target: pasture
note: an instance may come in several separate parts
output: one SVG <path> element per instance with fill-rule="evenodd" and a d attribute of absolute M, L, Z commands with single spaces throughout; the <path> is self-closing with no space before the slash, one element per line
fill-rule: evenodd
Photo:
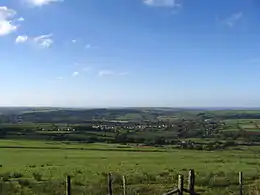
<path fill-rule="evenodd" d="M 244 171 L 246 185 L 252 190 L 258 180 L 258 176 L 260 173 L 260 156 L 258 147 L 242 148 L 240 150 L 210 151 L 200 151 L 180 150 L 165 148 L 144 148 L 129 146 L 101 144 L 84 144 L 68 143 L 33 141 L 23 141 L 1 140 L 0 145 L 0 161 L 1 185 L 2 190 L 6 190 L 4 194 L 36 194 L 64 194 L 64 178 L 68 174 L 72 176 L 72 190 L 73 194 L 107 194 L 107 173 L 112 172 L 114 176 L 114 190 L 115 194 L 122 194 L 121 187 L 121 178 L 123 174 L 127 180 L 127 190 L 128 194 L 138 194 L 142 195 L 151 194 L 161 194 L 175 187 L 177 180 L 177 174 L 182 174 L 187 175 L 188 169 L 193 168 L 196 172 L 196 187 L 201 193 L 206 195 L 224 193 L 233 194 L 237 194 L 238 190 L 237 181 L 238 171 Z"/>

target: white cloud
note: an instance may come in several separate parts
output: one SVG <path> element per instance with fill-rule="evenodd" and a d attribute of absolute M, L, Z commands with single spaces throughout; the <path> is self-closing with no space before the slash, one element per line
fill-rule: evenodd
<path fill-rule="evenodd" d="M 0 18 L 1 20 L 5 20 L 11 18 L 12 18 L 16 15 L 16 11 L 8 8 L 5 6 L 0 6 Z"/>
<path fill-rule="evenodd" d="M 14 18 L 16 14 L 16 11 L 8 8 L 4 6 L 0 6 L 0 36 L 8 35 L 9 34 L 17 30 L 18 26 L 15 24 L 14 23 Z"/>
<path fill-rule="evenodd" d="M 226 25 L 227 25 L 232 28 L 232 26 L 233 28 L 235 24 L 243 17 L 243 13 L 241 12 L 237 13 L 236 13 L 225 19 L 220 23 L 222 23 Z"/>
<path fill-rule="evenodd" d="M 98 75 L 102 77 L 103 76 L 109 76 L 114 75 L 114 72 L 109 70 L 101 70 L 103 71 L 99 71 Z"/>
<path fill-rule="evenodd" d="M 20 22 L 21 22 L 25 20 L 23 17 L 21 17 L 16 20 Z"/>
<path fill-rule="evenodd" d="M 100 77 L 107 76 L 125 76 L 130 74 L 127 72 L 116 72 L 109 70 L 101 70 L 103 71 L 99 71 L 98 76 L 102 76 Z"/>
<path fill-rule="evenodd" d="M 75 39 L 71 41 L 73 42 L 71 43 L 75 43 L 74 44 L 78 41 Z"/>
<path fill-rule="evenodd" d="M 63 0 L 24 0 L 30 5 L 36 7 L 40 7 L 44 5 L 49 5 L 47 4 L 58 2 L 63 2 Z"/>
<path fill-rule="evenodd" d="M 99 49 L 100 47 L 101 46 L 89 44 L 86 44 L 85 47 L 85 49 Z"/>
<path fill-rule="evenodd" d="M 75 71 L 76 72 L 73 72 L 72 76 L 75 77 L 79 75 L 79 72 Z"/>
<path fill-rule="evenodd" d="M 178 4 L 176 0 L 142 0 L 146 5 L 151 6 L 166 7 L 171 7 L 180 8 L 181 6 L 181 5 L 179 2 Z"/>
<path fill-rule="evenodd" d="M 53 44 L 54 42 L 52 36 L 54 35 L 50 34 L 46 34 L 48 35 L 44 35 L 33 37 L 29 37 L 26 35 L 21 35 L 17 36 L 16 41 L 15 39 L 15 43 L 24 43 L 29 41 L 35 44 L 41 48 L 50 48 Z"/>
<path fill-rule="evenodd" d="M 24 43 L 28 40 L 28 36 L 24 35 L 21 35 L 17 37 L 15 41 L 15 43 Z"/>
<path fill-rule="evenodd" d="M 50 48 L 53 44 L 52 34 L 48 34 L 46 35 L 42 35 L 34 38 L 33 41 L 38 45 L 43 48 Z"/>

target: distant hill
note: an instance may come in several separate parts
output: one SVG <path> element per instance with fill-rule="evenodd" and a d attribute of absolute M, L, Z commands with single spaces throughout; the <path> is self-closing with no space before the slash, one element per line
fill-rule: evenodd
<path fill-rule="evenodd" d="M 59 108 L 45 107 L 0 107 L 0 113 L 5 115 L 12 114 L 21 114 L 25 112 L 33 112 L 48 111 L 59 110 L 63 108 Z"/>
<path fill-rule="evenodd" d="M 44 107 L 0 107 L 0 122 L 11 122 L 15 118 L 19 118 L 25 122 L 44 123 L 84 123 L 94 121 L 120 121 L 139 122 L 150 121 L 155 122 L 161 120 L 174 120 L 183 118 L 187 118 L 202 117 L 201 112 L 205 118 L 207 116 L 216 117 L 220 119 L 249 118 L 260 118 L 260 110 L 234 110 L 230 109 L 224 110 L 220 109 L 220 110 L 203 109 L 195 108 L 190 109 L 186 108 L 152 108 L 148 107 L 142 108 L 101 108 L 95 109 L 73 108 L 66 108 Z"/>
<path fill-rule="evenodd" d="M 104 108 L 94 109 L 78 109 L 70 108 L 72 109 L 64 108 L 18 108 L 0 108 L 0 114 L 7 116 L 13 115 L 21 117 L 23 121 L 34 122 L 49 123 L 54 122 L 59 123 L 68 122 L 83 123 L 89 121 L 97 120 L 102 121 L 127 121 L 131 122 L 152 121 L 158 121 L 159 116 L 170 116 L 177 115 L 183 111 L 182 109 L 164 108 L 112 108 L 108 109 Z"/>

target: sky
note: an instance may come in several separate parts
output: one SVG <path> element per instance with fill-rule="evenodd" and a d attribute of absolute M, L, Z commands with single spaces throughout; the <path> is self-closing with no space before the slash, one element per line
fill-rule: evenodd
<path fill-rule="evenodd" d="M 48 106 L 71 107 L 260 107 L 260 92 L 259 88 L 260 78 L 260 0 L 254 0 L 82 0 L 0 0 L 0 106 Z"/>

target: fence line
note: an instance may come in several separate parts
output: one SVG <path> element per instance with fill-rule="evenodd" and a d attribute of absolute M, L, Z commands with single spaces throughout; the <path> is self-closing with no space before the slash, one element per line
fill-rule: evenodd
<path fill-rule="evenodd" d="M 108 194 L 111 195 L 113 194 L 112 187 L 112 173 L 109 173 L 108 176 Z"/>
<path fill-rule="evenodd" d="M 195 187 L 195 174 L 194 170 L 190 170 L 189 172 L 188 185 L 188 189 L 190 192 L 194 192 L 195 188 L 194 185 Z M 189 194 L 192 195 L 192 193 Z"/>
<path fill-rule="evenodd" d="M 184 186 L 184 176 L 182 175 L 178 175 L 178 187 L 175 189 L 171 191 L 164 194 L 165 195 L 171 195 L 175 194 L 180 195 L 184 195 L 184 192 L 189 194 L 192 195 L 199 195 L 199 194 L 195 192 L 195 174 L 194 170 L 190 170 L 189 172 L 188 181 L 188 189 L 185 189 Z"/>
<path fill-rule="evenodd" d="M 189 172 L 188 177 L 188 182 L 187 187 L 189 188 L 184 188 L 184 176 L 182 175 L 178 175 L 178 183 L 177 188 L 170 191 L 162 195 L 171 195 L 175 194 L 180 195 L 184 195 L 184 193 L 186 193 L 190 195 L 200 195 L 199 193 L 195 192 L 195 173 L 193 169 L 192 168 Z M 243 195 L 244 194 L 243 185 L 244 185 L 243 180 L 243 173 L 241 172 L 240 171 L 238 176 L 239 190 L 239 195 Z M 108 176 L 108 195 L 113 195 L 113 188 L 112 173 L 109 173 Z M 66 195 L 72 195 L 71 192 L 71 177 L 68 175 L 66 179 Z M 122 184 L 123 195 L 126 195 L 126 177 L 124 176 L 122 176 Z"/>
<path fill-rule="evenodd" d="M 243 173 L 241 172 L 239 172 L 239 194 L 242 195 L 243 195 Z"/>
<path fill-rule="evenodd" d="M 71 178 L 68 174 L 66 182 L 66 195 L 71 195 Z"/>
<path fill-rule="evenodd" d="M 123 181 L 123 195 L 126 195 L 126 183 L 125 176 L 122 177 Z"/>

